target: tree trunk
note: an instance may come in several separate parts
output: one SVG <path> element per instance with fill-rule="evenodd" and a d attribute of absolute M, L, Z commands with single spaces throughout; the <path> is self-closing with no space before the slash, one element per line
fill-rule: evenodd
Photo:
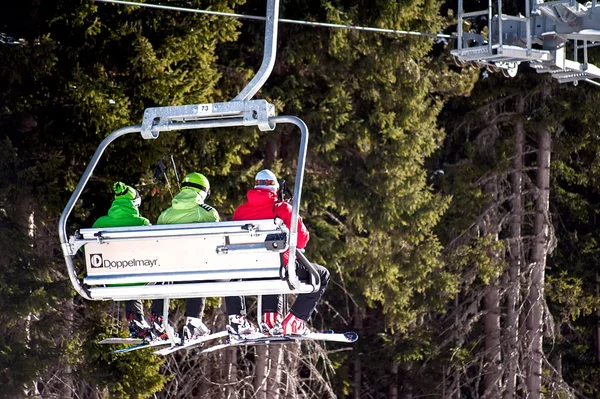
<path fill-rule="evenodd" d="M 504 363 L 506 370 L 505 390 L 503 395 L 503 399 L 511 399 L 515 398 L 516 380 L 516 371 L 519 359 L 518 340 L 518 318 L 517 311 L 519 304 L 519 281 L 521 270 L 522 256 L 521 235 L 523 218 L 522 199 L 522 185 L 523 153 L 525 134 L 522 120 L 517 120 L 515 127 L 515 149 L 512 162 L 512 172 L 510 178 L 512 199 L 511 204 L 511 216 L 509 238 L 509 260 L 508 281 L 509 287 L 506 293 L 506 326 L 504 343 L 505 347 L 504 352 L 505 356 Z M 518 96 L 516 110 L 520 115 L 524 117 L 524 96 Z"/>
<path fill-rule="evenodd" d="M 414 391 L 412 382 L 410 377 L 412 373 L 413 366 L 412 362 L 407 362 L 403 367 L 403 373 L 404 377 L 402 382 L 402 386 L 400 396 L 401 399 L 414 399 Z"/>
<path fill-rule="evenodd" d="M 15 201 L 15 208 L 13 216 L 15 223 L 18 227 L 21 233 L 29 239 L 29 245 L 31 253 L 35 253 L 35 236 L 36 232 L 34 202 L 29 196 L 23 196 Z M 23 328 L 23 335 L 26 347 L 30 347 L 31 338 L 32 320 L 35 315 L 29 312 L 24 319 Z M 36 396 L 40 395 L 39 386 L 43 386 L 44 381 L 38 379 L 27 384 L 24 388 L 24 396 Z M 70 391 L 68 385 L 66 388 L 64 383 L 59 383 L 57 387 L 56 391 L 70 396 Z M 69 375 L 63 375 L 67 380 Z"/>
<path fill-rule="evenodd" d="M 484 298 L 484 307 L 487 312 L 485 316 L 484 323 L 485 344 L 484 391 L 483 398 L 498 398 L 500 393 L 500 366 L 501 362 L 500 339 L 500 323 L 499 300 L 499 287 L 495 281 L 487 293 Z"/>
<path fill-rule="evenodd" d="M 267 384 L 266 380 L 267 358 L 267 345 L 260 345 L 256 346 L 255 377 L 254 381 L 255 399 L 266 399 L 266 388 Z"/>
<path fill-rule="evenodd" d="M 597 361 L 600 365 L 600 307 L 596 312 L 597 319 L 596 334 L 596 353 Z M 600 275 L 597 271 L 596 274 L 596 292 L 597 298 L 600 294 Z M 600 379 L 600 370 L 598 375 L 599 381 Z"/>
<path fill-rule="evenodd" d="M 268 364 L 269 364 L 267 380 L 267 390 L 266 395 L 267 399 L 279 399 L 280 395 L 281 378 L 283 363 L 283 351 L 281 345 L 275 345 L 273 346 L 269 346 L 268 355 Z M 293 370 L 288 370 L 292 373 L 293 373 Z"/>
<path fill-rule="evenodd" d="M 396 361 L 392 361 L 390 368 L 391 377 L 392 381 L 390 385 L 389 396 L 390 399 L 398 399 L 398 364 Z"/>
<path fill-rule="evenodd" d="M 234 347 L 226 349 L 222 359 L 225 363 L 227 365 L 222 380 L 226 388 L 222 390 L 226 399 L 232 399 L 237 397 L 238 381 L 238 348 Z M 225 315 L 225 319 L 222 328 L 225 329 L 227 324 L 227 311 L 225 301 L 221 300 L 221 314 Z"/>
<path fill-rule="evenodd" d="M 283 351 L 283 361 L 285 373 L 282 377 L 282 391 L 280 391 L 280 397 L 287 399 L 299 399 L 299 390 L 300 382 L 298 377 L 299 363 L 300 365 L 301 348 L 298 344 L 293 346 L 287 346 Z"/>
<path fill-rule="evenodd" d="M 362 367 L 360 355 L 359 351 L 355 351 L 354 368 L 353 382 L 354 384 L 354 399 L 361 399 L 362 372 Z M 354 325 L 356 332 L 360 334 L 362 330 L 362 326 L 363 322 L 361 310 L 358 306 L 355 306 L 355 314 Z"/>
<path fill-rule="evenodd" d="M 484 336 L 483 387 L 483 393 L 482 398 L 498 398 L 500 395 L 500 368 L 501 360 L 500 331 L 499 290 L 498 281 L 495 277 L 486 288 L 483 304 L 485 313 L 483 317 Z M 485 238 L 492 238 L 496 243 L 498 240 L 499 222 L 499 214 L 497 202 L 499 194 L 498 182 L 496 178 L 489 178 L 483 188 L 483 192 L 489 196 L 490 202 L 486 208 L 485 217 L 480 227 L 481 235 Z M 487 254 L 489 261 L 493 264 L 498 264 L 500 256 L 497 250 L 489 250 Z"/>
<path fill-rule="evenodd" d="M 452 386 L 452 390 L 454 399 L 461 399 L 460 378 L 460 372 L 458 366 L 455 365 L 454 368 L 455 368 L 454 373 L 454 378 Z M 454 299 L 454 305 L 457 309 L 459 305 L 459 297 L 456 293 Z M 457 326 L 459 322 L 459 317 L 457 312 L 454 322 Z M 460 347 L 459 345 L 456 346 Z"/>
<path fill-rule="evenodd" d="M 231 399 L 236 397 L 237 373 L 237 357 L 238 349 L 234 347 L 226 350 L 225 357 L 227 367 L 226 370 L 225 387 L 226 385 L 225 394 L 225 398 Z"/>
<path fill-rule="evenodd" d="M 529 352 L 529 363 L 526 370 L 527 376 L 527 386 L 529 394 L 528 399 L 540 399 L 543 354 L 542 343 L 543 310 L 545 270 L 549 224 L 549 195 L 550 173 L 551 137 L 548 129 L 543 129 L 539 135 L 539 144 L 537 160 L 538 167 L 536 178 L 536 184 L 538 188 L 538 194 L 535 203 L 534 238 L 532 254 L 532 262 L 531 283 L 528 295 L 528 304 L 529 310 L 527 320 L 527 341 Z"/>
<path fill-rule="evenodd" d="M 560 378 L 562 381 L 562 354 L 559 352 L 553 356 L 552 363 L 555 369 L 557 374 Z"/>

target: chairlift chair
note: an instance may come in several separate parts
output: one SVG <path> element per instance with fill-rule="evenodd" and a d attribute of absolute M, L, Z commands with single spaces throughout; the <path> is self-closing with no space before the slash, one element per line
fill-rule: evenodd
<path fill-rule="evenodd" d="M 251 99 L 267 80 L 275 64 L 279 4 L 279 0 L 267 0 L 264 53 L 260 69 L 246 87 L 230 102 L 147 108 L 140 125 L 124 127 L 111 133 L 100 143 L 63 212 L 59 222 L 59 237 L 70 280 L 77 293 L 89 300 L 165 299 L 163 324 L 167 327 L 169 299 L 216 296 L 281 294 L 295 294 L 316 292 L 320 287 L 319 275 L 312 265 L 297 248 L 297 226 L 308 139 L 308 128 L 302 120 L 294 116 L 275 116 L 275 106 L 267 101 Z M 175 130 L 256 126 L 262 131 L 273 131 L 278 124 L 292 124 L 300 130 L 299 154 L 295 182 L 291 222 L 289 230 L 280 219 L 133 227 L 83 228 L 76 231 L 70 237 L 67 233 L 67 220 L 106 148 L 119 137 L 140 132 L 142 139 L 158 139 L 160 133 Z M 83 280 L 79 279 L 73 260 L 81 249 L 84 253 L 86 270 Z M 309 270 L 310 281 L 299 281 L 296 272 L 296 260 Z M 281 253 L 289 249 L 288 266 L 284 270 Z M 166 328 L 172 341 L 175 342 L 170 329 Z M 260 324 L 261 308 L 257 317 Z"/>

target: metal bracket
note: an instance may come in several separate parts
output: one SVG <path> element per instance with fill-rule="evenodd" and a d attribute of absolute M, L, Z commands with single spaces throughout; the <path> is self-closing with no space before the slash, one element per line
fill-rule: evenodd
<path fill-rule="evenodd" d="M 61 246 L 62 251 L 64 256 L 72 256 L 76 253 L 75 252 L 71 243 L 62 243 Z"/>
<path fill-rule="evenodd" d="M 270 251 L 275 251 L 279 252 L 287 247 L 287 236 L 284 232 L 280 234 L 271 234 L 267 235 L 264 244 L 266 249 Z"/>
<path fill-rule="evenodd" d="M 144 139 L 156 139 L 161 131 L 195 128 L 192 122 L 236 119 L 244 126 L 256 126 L 263 131 L 275 130 L 275 123 L 268 120 L 275 115 L 275 106 L 265 100 L 249 100 L 247 101 L 238 101 L 214 103 L 149 108 L 145 110 L 141 128 L 141 134 Z"/>
<path fill-rule="evenodd" d="M 248 231 L 248 232 L 251 237 L 255 237 L 258 236 L 259 232 L 259 230 L 258 226 L 249 223 L 243 226 L 242 225 L 242 230 L 244 230 Z"/>
<path fill-rule="evenodd" d="M 97 243 L 102 244 L 104 242 L 104 238 L 102 234 L 102 232 L 98 232 L 94 234 L 95 240 Z"/>

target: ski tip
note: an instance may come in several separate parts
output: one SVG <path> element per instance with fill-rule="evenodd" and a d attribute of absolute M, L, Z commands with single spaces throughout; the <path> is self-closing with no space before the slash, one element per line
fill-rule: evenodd
<path fill-rule="evenodd" d="M 357 341 L 358 337 L 358 334 L 355 332 L 346 332 L 342 333 L 345 339 L 346 339 L 350 342 L 354 342 Z M 325 334 L 335 334 L 335 332 L 334 331 L 330 329 L 323 332 Z"/>
<path fill-rule="evenodd" d="M 230 347 L 233 345 L 229 343 L 225 343 L 223 344 L 215 345 L 202 350 L 201 352 L 200 350 L 200 354 L 205 354 L 220 350 L 226 348 Z"/>
<path fill-rule="evenodd" d="M 126 353 L 132 350 L 130 348 L 126 348 L 124 349 L 120 349 L 112 350 L 111 353 L 115 354 L 119 354 Z"/>
<path fill-rule="evenodd" d="M 174 352 L 178 350 L 177 349 L 173 350 L 174 347 L 169 347 L 167 348 L 158 350 L 154 352 L 154 354 L 161 355 L 165 356 Z"/>
<path fill-rule="evenodd" d="M 349 342 L 353 342 L 357 341 L 358 337 L 358 334 L 354 332 L 345 332 L 344 335 L 345 338 L 349 340 Z"/>

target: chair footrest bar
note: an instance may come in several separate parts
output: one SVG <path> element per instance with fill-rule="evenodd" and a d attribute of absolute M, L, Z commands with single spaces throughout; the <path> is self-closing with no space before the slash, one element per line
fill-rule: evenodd
<path fill-rule="evenodd" d="M 314 288 L 311 284 L 301 283 L 297 290 L 292 291 L 284 280 L 253 280 L 251 281 L 230 281 L 174 284 L 135 286 L 105 287 L 93 287 L 89 289 L 92 299 L 101 300 L 113 300 L 117 301 L 137 299 L 182 298 L 211 297 L 219 297 L 243 295 L 263 295 L 278 294 L 301 293 L 309 293 L 314 292 Z"/>
<path fill-rule="evenodd" d="M 114 284 L 136 284 L 153 283 L 176 282 L 187 282 L 192 281 L 205 282 L 208 280 L 230 280 L 234 275 L 236 279 L 266 279 L 279 277 L 279 268 L 255 267 L 257 268 L 237 269 L 233 269 L 229 268 L 221 270 L 199 271 L 174 272 L 170 273 L 127 274 L 122 275 L 116 274 L 89 276 L 84 279 L 84 283 L 90 286 L 96 286 Z"/>

